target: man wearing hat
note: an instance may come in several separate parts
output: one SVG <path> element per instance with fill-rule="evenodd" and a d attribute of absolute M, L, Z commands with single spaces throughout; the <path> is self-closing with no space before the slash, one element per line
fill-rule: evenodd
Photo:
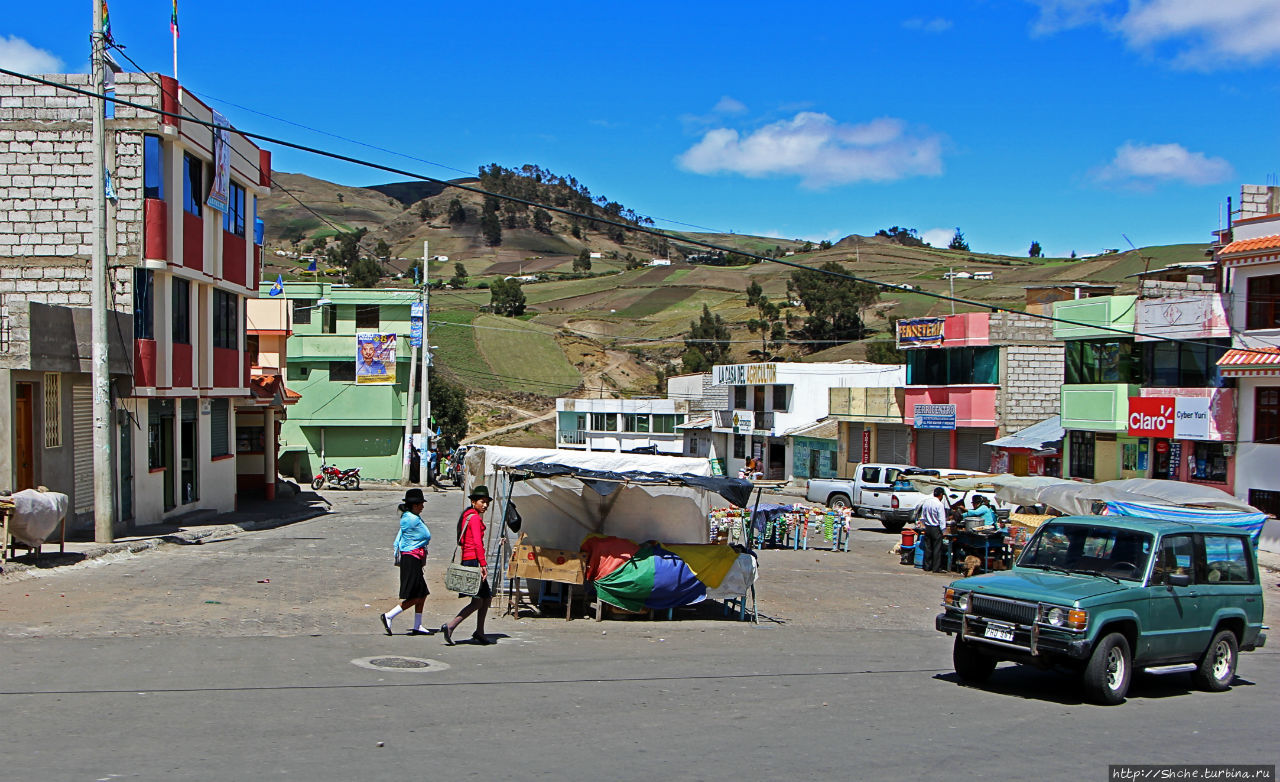
<path fill-rule="evenodd" d="M 485 526 L 483 518 L 492 500 L 486 485 L 477 485 L 468 496 L 470 505 L 462 514 L 458 521 L 457 536 L 461 550 L 461 565 L 481 568 L 481 589 L 454 618 L 440 628 L 446 644 L 453 645 L 452 635 L 460 623 L 473 613 L 477 614 L 477 630 L 471 635 L 475 642 L 482 645 L 489 645 L 496 642 L 487 638 L 484 632 L 485 621 L 492 598 L 492 592 L 488 581 L 487 562 L 484 548 Z"/>
<path fill-rule="evenodd" d="M 407 633 L 411 635 L 425 635 L 431 633 L 421 625 L 425 600 L 429 593 L 423 571 L 431 534 L 419 515 L 425 504 L 423 492 L 418 488 L 411 488 L 406 492 L 403 502 L 398 508 L 401 513 L 399 532 L 394 543 L 395 561 L 400 573 L 399 604 L 379 617 L 387 635 L 392 635 L 392 619 L 411 607 L 415 608 L 415 619 L 413 627 Z"/>

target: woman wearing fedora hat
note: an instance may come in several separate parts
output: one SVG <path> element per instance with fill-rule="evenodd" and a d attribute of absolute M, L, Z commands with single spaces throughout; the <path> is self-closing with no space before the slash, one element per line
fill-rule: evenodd
<path fill-rule="evenodd" d="M 415 619 L 413 627 L 407 633 L 411 635 L 425 635 L 431 632 L 422 626 L 423 609 L 429 592 L 424 576 L 423 571 L 431 533 L 419 515 L 425 504 L 423 492 L 418 488 L 411 488 L 406 493 L 403 503 L 397 507 L 401 511 L 400 528 L 394 544 L 396 562 L 400 572 L 399 604 L 379 617 L 387 635 L 392 635 L 392 619 L 411 607 L 415 608 Z"/>
<path fill-rule="evenodd" d="M 477 629 L 471 636 L 478 644 L 487 645 L 495 643 L 484 634 L 485 621 L 492 598 L 492 592 L 488 581 L 487 564 L 484 547 L 485 526 L 483 516 L 492 501 L 486 486 L 478 484 L 468 497 L 471 503 L 458 520 L 457 536 L 461 550 L 461 565 L 481 568 L 481 584 L 479 593 L 451 620 L 440 628 L 446 644 L 453 645 L 452 633 L 473 611 L 477 616 Z"/>

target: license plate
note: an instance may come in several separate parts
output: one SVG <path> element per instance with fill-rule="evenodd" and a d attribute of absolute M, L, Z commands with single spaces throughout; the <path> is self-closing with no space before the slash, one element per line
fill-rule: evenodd
<path fill-rule="evenodd" d="M 988 624 L 984 632 L 984 637 L 1007 642 L 1012 642 L 1014 639 L 1014 631 L 1012 627 L 1007 625 Z"/>

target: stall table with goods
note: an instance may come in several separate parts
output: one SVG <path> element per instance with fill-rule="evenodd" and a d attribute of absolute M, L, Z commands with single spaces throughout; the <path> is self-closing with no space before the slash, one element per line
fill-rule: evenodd
<path fill-rule="evenodd" d="M 496 499 L 486 545 L 497 561 L 509 562 L 504 574 L 494 570 L 494 592 L 507 594 L 509 605 L 518 612 L 521 581 L 538 583 L 544 596 L 553 588 L 564 589 L 567 618 L 577 586 L 596 597 L 596 619 L 602 618 L 607 606 L 624 613 L 667 611 L 712 599 L 736 606 L 739 617 L 754 616 L 754 592 L 758 569 L 749 534 L 737 545 L 710 542 L 712 504 L 741 508 L 749 501 L 752 487 L 749 481 L 712 475 L 706 459 L 611 453 L 477 446 L 467 452 L 464 467 L 464 486 L 487 485 Z M 520 539 L 504 520 L 512 517 L 508 509 L 518 506 Z"/>
<path fill-rule="evenodd" d="M 824 545 L 832 551 L 848 551 L 853 518 L 851 509 L 835 509 L 797 504 L 761 504 L 743 508 L 729 508 L 712 510 L 709 519 L 714 543 L 749 543 L 754 548 L 787 548 L 795 550 L 807 550 L 811 544 L 816 548 Z"/>

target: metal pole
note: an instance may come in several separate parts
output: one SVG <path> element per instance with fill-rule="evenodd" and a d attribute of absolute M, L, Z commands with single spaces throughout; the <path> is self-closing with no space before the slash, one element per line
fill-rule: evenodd
<path fill-rule="evenodd" d="M 951 304 L 951 314 L 955 315 L 955 303 L 954 280 L 955 278 L 954 267 L 949 267 L 949 280 Z"/>
<path fill-rule="evenodd" d="M 429 242 L 424 241 L 422 272 L 423 270 L 422 284 L 419 292 L 423 307 L 423 354 L 419 430 L 421 434 L 424 451 L 420 469 L 428 469 L 429 461 L 426 457 L 425 450 L 430 448 L 432 431 L 431 422 L 431 406 L 429 396 L 429 374 L 431 363 L 431 343 L 429 327 L 430 322 L 429 295 Z M 434 479 L 429 479 L 427 483 L 434 485 Z"/>
<path fill-rule="evenodd" d="M 402 484 L 409 484 L 411 467 L 413 406 L 418 349 L 416 346 L 411 346 L 411 362 L 409 370 L 409 384 L 405 407 L 404 430 L 404 459 L 402 469 Z M 424 462 L 421 453 L 419 453 L 420 477 Z"/>
<path fill-rule="evenodd" d="M 94 469 L 94 516 L 95 542 L 109 543 L 114 540 L 116 491 L 110 374 L 107 319 L 109 311 L 106 224 L 106 196 L 105 192 L 106 156 L 105 100 L 90 101 L 92 121 L 93 218 L 94 242 L 92 256 L 92 275 L 93 291 L 91 304 L 92 338 L 92 389 Z M 105 91 L 105 36 L 103 30 L 102 2 L 91 0 L 93 8 L 93 29 L 91 34 L 93 83 L 95 91 L 101 94 Z M 87 442 L 76 447 L 88 447 Z"/>

